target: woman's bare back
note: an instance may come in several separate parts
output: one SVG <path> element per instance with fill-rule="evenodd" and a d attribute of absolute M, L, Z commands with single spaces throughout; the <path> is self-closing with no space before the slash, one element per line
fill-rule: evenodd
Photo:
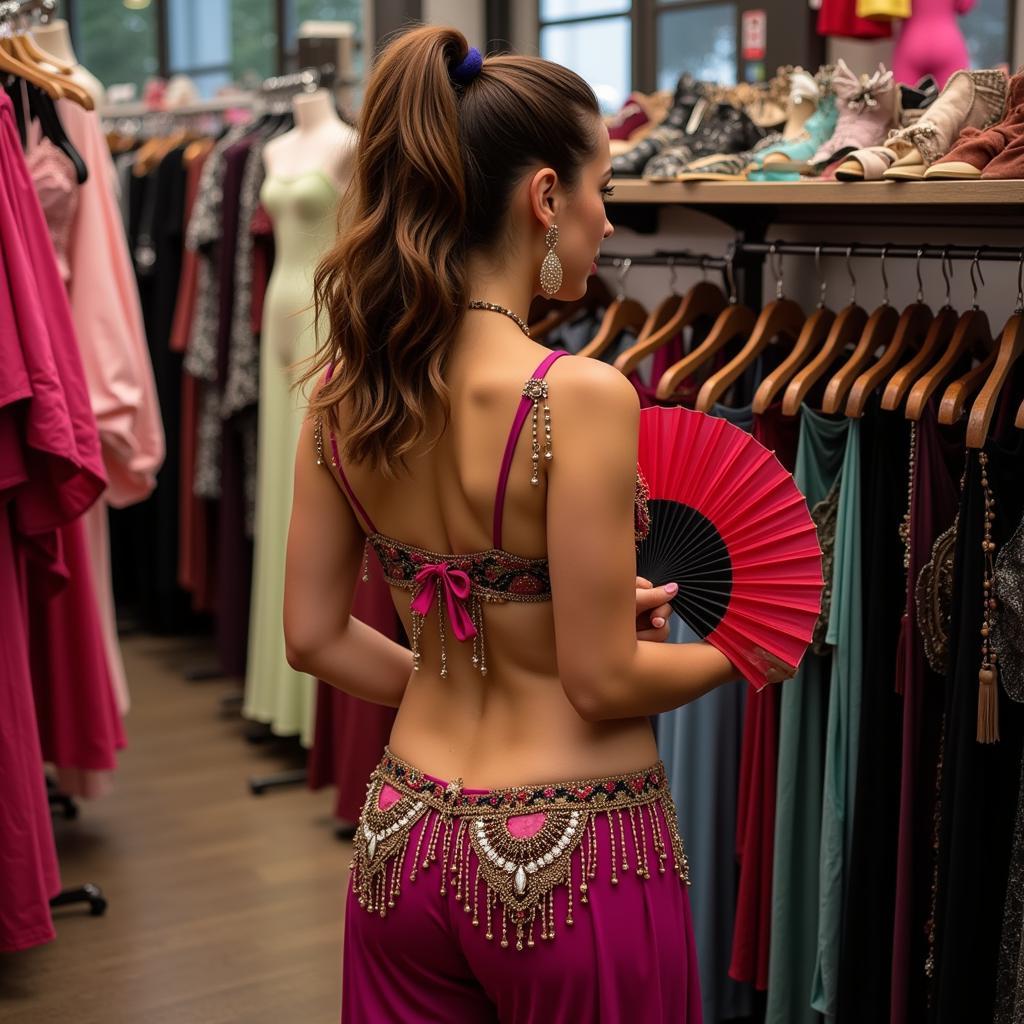
<path fill-rule="evenodd" d="M 599 775 L 647 766 L 658 756 L 648 719 L 588 722 L 574 708 L 560 682 L 552 600 L 529 602 L 486 602 L 483 613 L 488 672 L 483 677 L 470 662 L 471 641 L 455 641 L 446 621 L 447 677 L 442 678 L 436 604 L 422 625 L 422 667 L 411 674 L 390 739 L 395 754 L 433 774 L 485 788 Z M 430 450 L 418 449 L 394 481 L 359 465 L 344 463 L 345 476 L 377 530 L 404 543 L 447 554 L 482 552 L 492 547 L 492 524 L 500 465 L 524 384 L 549 350 L 536 343 L 501 344 L 509 335 L 500 327 L 485 334 L 477 328 L 472 335 L 464 326 L 453 348 L 446 376 L 452 409 L 447 428 Z M 518 438 L 505 493 L 501 548 L 526 558 L 547 557 L 546 478 L 542 471 L 540 486 L 531 485 L 530 422 Z M 557 361 L 549 373 L 553 460 L 559 459 L 559 383 L 578 370 L 568 358 Z M 392 596 L 408 636 L 413 627 L 409 590 L 391 586 Z M 439 403 L 431 412 L 429 436 L 443 418 Z M 569 599 L 584 602 L 585 593 Z"/>

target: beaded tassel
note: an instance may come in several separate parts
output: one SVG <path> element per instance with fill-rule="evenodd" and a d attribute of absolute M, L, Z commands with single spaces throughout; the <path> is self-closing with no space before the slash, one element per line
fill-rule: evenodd
<path fill-rule="evenodd" d="M 476 631 L 473 640 L 472 664 L 483 676 L 487 676 L 486 650 L 483 603 L 477 594 L 473 594 L 470 608 L 470 612 Z M 413 670 L 420 671 L 422 663 L 422 648 L 421 641 L 424 616 L 412 610 L 412 628 L 410 643 L 413 659 Z M 439 588 L 437 597 L 439 635 L 441 647 L 441 676 L 446 679 L 448 674 L 447 663 L 446 636 L 443 619 L 445 614 L 442 595 Z"/>
<path fill-rule="evenodd" d="M 982 450 L 979 454 L 984 501 L 983 574 L 983 618 L 981 630 L 981 664 L 979 672 L 979 696 L 977 726 L 977 742 L 982 743 L 999 742 L 997 653 L 991 647 L 990 638 L 993 612 L 997 606 L 992 590 L 994 571 L 994 554 L 996 546 L 992 536 L 992 524 L 995 517 L 994 502 L 987 472 L 988 454 Z"/>
<path fill-rule="evenodd" d="M 531 484 L 535 486 L 539 485 L 539 468 L 541 457 L 541 444 L 538 437 L 538 421 L 540 400 L 544 400 L 544 461 L 550 461 L 553 457 L 551 445 L 551 424 L 550 409 L 547 402 L 548 394 L 547 380 L 536 378 L 532 378 L 525 384 L 522 392 L 523 396 L 532 400 L 532 451 L 531 455 L 532 467 Z"/>

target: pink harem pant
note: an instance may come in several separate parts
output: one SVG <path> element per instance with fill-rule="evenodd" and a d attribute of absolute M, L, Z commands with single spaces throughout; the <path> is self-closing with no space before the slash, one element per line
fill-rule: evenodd
<path fill-rule="evenodd" d="M 388 752 L 372 776 L 357 835 L 346 908 L 341 1024 L 702 1024 L 700 989 L 687 887 L 677 868 L 682 847 L 673 845 L 674 813 L 662 765 L 628 776 L 498 791 L 464 789 L 423 773 Z M 571 883 L 551 886 L 530 911 L 516 910 L 515 899 L 527 877 L 532 885 L 565 856 Z M 450 800 L 483 808 L 491 818 L 446 816 L 443 809 Z M 659 795 L 641 808 L 626 805 L 642 782 Z M 529 877 L 505 867 L 501 853 L 521 863 L 532 857 Z M 619 810 L 603 810 L 598 800 L 620 801 Z M 527 813 L 509 817 L 505 809 L 517 809 L 516 800 Z M 522 930 L 522 950 L 517 950 L 516 920 Z M 553 862 L 542 854 L 558 849 Z"/>

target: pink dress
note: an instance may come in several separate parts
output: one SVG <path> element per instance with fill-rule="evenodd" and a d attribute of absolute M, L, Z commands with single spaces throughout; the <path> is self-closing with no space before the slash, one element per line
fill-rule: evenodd
<path fill-rule="evenodd" d="M 60 887 L 43 772 L 30 665 L 30 638 L 34 625 L 28 600 L 29 588 L 46 595 L 58 592 L 68 577 L 63 527 L 75 521 L 99 496 L 106 484 L 96 424 L 90 406 L 65 296 L 40 207 L 20 147 L 10 99 L 0 91 L 0 621 L 5 625 L 0 652 L 0 951 L 23 949 L 54 938 L 49 902 Z"/>

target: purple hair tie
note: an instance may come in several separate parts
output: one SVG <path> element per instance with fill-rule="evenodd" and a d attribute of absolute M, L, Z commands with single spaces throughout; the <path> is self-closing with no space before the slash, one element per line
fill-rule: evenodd
<path fill-rule="evenodd" d="M 451 72 L 451 76 L 454 82 L 464 87 L 469 85 L 482 69 L 483 57 L 477 48 L 471 47 L 465 57 Z"/>

